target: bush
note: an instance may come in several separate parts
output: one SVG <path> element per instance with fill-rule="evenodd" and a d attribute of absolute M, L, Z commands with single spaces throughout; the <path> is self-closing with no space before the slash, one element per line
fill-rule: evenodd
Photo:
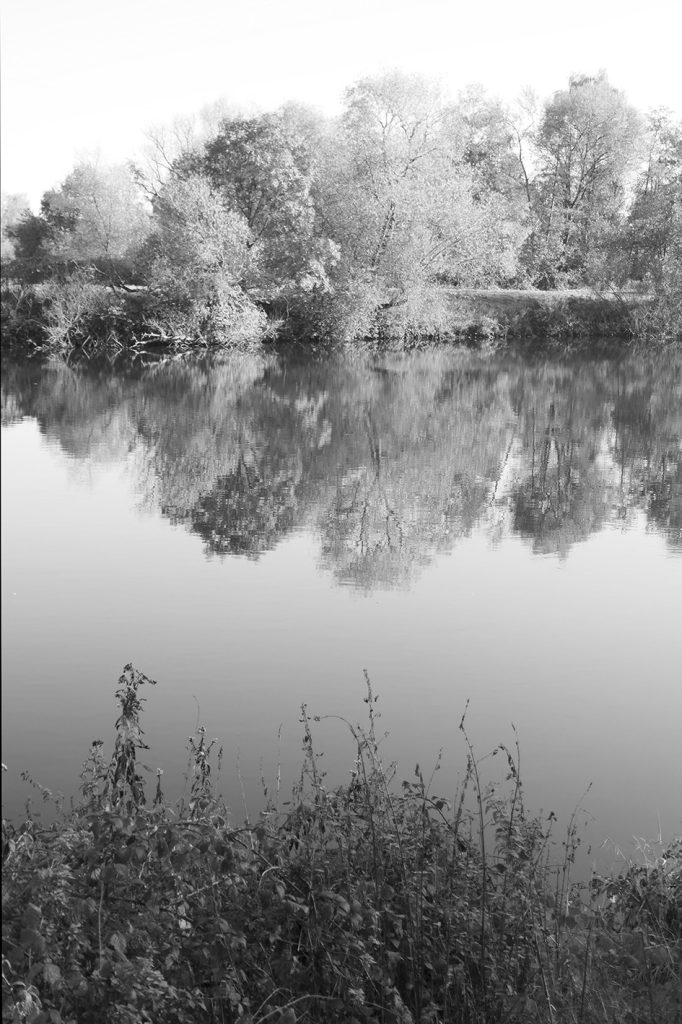
<path fill-rule="evenodd" d="M 174 345 L 192 345 L 198 347 L 214 347 L 244 350 L 258 345 L 267 334 L 267 316 L 239 288 L 235 288 L 226 281 L 217 278 L 212 281 L 202 281 L 192 295 L 184 294 L 146 297 L 143 304 L 146 336 Z"/>
<path fill-rule="evenodd" d="M 72 348 L 90 336 L 99 334 L 105 322 L 115 310 L 116 300 L 111 290 L 95 280 L 94 272 L 86 270 L 75 270 L 66 277 L 54 277 L 36 286 L 36 296 L 44 311 L 46 347 L 52 351 L 63 352 Z"/>
<path fill-rule="evenodd" d="M 175 809 L 164 803 L 160 775 L 149 807 L 138 757 L 144 749 L 141 688 L 153 682 L 128 664 L 119 680 L 115 746 L 108 764 L 97 741 L 82 771 L 81 802 L 47 830 L 29 816 L 18 827 L 3 821 L 3 960 L 4 1018 L 20 1019 L 29 992 L 37 1021 L 78 1021 L 87 1024 L 286 1021 L 486 1024 L 490 1022 L 669 1021 L 680 1019 L 676 978 L 682 959 L 682 921 L 679 916 L 682 855 L 680 840 L 648 864 L 631 868 L 616 879 L 594 879 L 589 893 L 572 885 L 570 871 L 579 840 L 572 822 L 558 864 L 547 825 L 525 811 L 517 750 L 498 747 L 507 764 L 508 792 L 485 786 L 461 720 L 468 756 L 465 780 L 453 803 L 434 796 L 420 769 L 396 791 L 393 772 L 380 759 L 375 696 L 367 680 L 368 728 L 347 724 L 356 754 L 350 784 L 329 791 L 313 741 L 313 720 L 302 707 L 304 761 L 288 814 L 268 803 L 254 826 L 235 827 L 213 784 L 214 762 L 223 756 L 201 728 L 189 742 L 188 797 Z"/>

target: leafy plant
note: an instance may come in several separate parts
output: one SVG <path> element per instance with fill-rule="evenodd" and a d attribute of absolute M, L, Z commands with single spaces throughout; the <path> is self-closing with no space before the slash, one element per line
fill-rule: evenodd
<path fill-rule="evenodd" d="M 524 808 L 519 742 L 492 751 L 507 763 L 503 788 L 485 782 L 485 758 L 478 758 L 461 721 L 468 760 L 462 783 L 450 801 L 432 793 L 440 759 L 427 780 L 418 764 L 412 777 L 397 785 L 397 766 L 382 764 L 377 694 L 366 676 L 367 726 L 342 720 L 354 747 L 350 783 L 330 789 L 315 743 L 315 717 L 302 706 L 303 762 L 291 803 L 283 811 L 268 801 L 255 824 L 236 827 L 214 786 L 222 755 L 200 726 L 189 741 L 188 794 L 175 809 L 165 802 L 159 783 L 149 808 L 139 756 L 144 749 L 140 688 L 153 682 L 128 664 L 119 679 L 115 746 L 107 764 L 101 741 L 95 741 L 81 773 L 81 801 L 46 829 L 28 814 L 19 824 L 3 821 L 3 1019 L 106 1024 L 216 1022 L 324 1022 L 414 1024 L 508 1022 L 671 1022 L 679 1019 L 682 857 L 681 839 L 610 879 L 594 878 L 588 889 L 572 882 L 571 871 L 579 839 L 573 818 L 557 859 L 551 819 L 543 822 Z"/>

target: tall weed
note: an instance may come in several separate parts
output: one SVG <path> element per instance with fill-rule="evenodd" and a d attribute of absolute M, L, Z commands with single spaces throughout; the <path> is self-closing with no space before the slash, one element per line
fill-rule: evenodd
<path fill-rule="evenodd" d="M 302 707 L 303 755 L 300 775 L 288 807 L 269 800 L 254 824 L 235 825 L 216 788 L 223 753 L 200 725 L 188 745 L 187 793 L 175 808 L 164 801 L 159 774 L 150 807 L 145 786 L 141 687 L 153 682 L 128 664 L 116 689 L 119 706 L 112 757 L 106 761 L 101 741 L 95 741 L 82 770 L 80 801 L 46 829 L 29 814 L 19 823 L 3 822 L 3 1019 L 20 1019 L 28 992 L 38 1021 L 116 1024 L 123 1022 L 347 1022 L 351 1024 L 493 1024 L 505 1022 L 672 1024 L 680 1015 L 682 840 L 650 851 L 617 875 L 578 886 L 571 876 L 579 835 L 573 818 L 562 843 L 553 839 L 554 817 L 542 821 L 524 806 L 519 744 L 500 745 L 491 755 L 504 758 L 506 781 L 500 788 L 485 781 L 485 758 L 477 756 L 461 719 L 467 762 L 462 782 L 448 800 L 432 791 L 441 760 L 427 778 L 420 767 L 398 785 L 397 766 L 382 763 L 377 697 L 367 677 L 366 725 L 343 721 L 353 747 L 351 781 L 338 788 L 329 785 L 315 741 L 316 717 Z"/>

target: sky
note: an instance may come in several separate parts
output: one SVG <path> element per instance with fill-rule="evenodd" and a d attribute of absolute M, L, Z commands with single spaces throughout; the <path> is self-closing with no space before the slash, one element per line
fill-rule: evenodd
<path fill-rule="evenodd" d="M 140 156 L 146 131 L 219 101 L 249 112 L 272 109 L 290 100 L 308 103 L 331 115 L 341 109 L 343 90 L 361 77 L 396 68 L 437 78 L 452 97 L 469 83 L 482 83 L 492 95 L 510 102 L 528 85 L 543 98 L 564 87 L 571 73 L 606 71 L 610 80 L 640 109 L 666 105 L 682 117 L 682 0 L 647 0 L 646 4 L 617 0 L 576 0 L 561 4 L 543 0 L 379 0 L 205 0 L 23 0 L 0 0 L 0 124 L 2 192 L 26 194 L 35 210 L 43 192 L 59 184 L 79 160 L 95 158 L 112 163 Z"/>

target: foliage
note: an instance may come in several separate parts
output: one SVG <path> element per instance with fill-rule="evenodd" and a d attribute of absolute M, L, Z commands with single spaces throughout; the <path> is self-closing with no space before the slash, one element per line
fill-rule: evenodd
<path fill-rule="evenodd" d="M 446 307 L 432 287 L 440 279 L 480 285 L 514 276 L 521 229 L 506 198 L 498 193 L 480 191 L 479 179 L 467 161 L 458 116 L 444 102 L 437 89 L 423 78 L 392 73 L 362 80 L 346 93 L 346 108 L 338 131 L 323 151 L 317 193 L 321 222 L 339 249 L 339 260 L 331 276 L 334 294 L 331 302 L 339 309 L 345 334 L 353 330 L 353 320 L 343 314 L 343 303 L 365 307 L 380 333 L 408 339 L 416 334 L 442 335 L 450 325 Z"/>
<path fill-rule="evenodd" d="M 647 134 L 648 154 L 646 164 L 636 183 L 633 203 L 620 240 L 620 279 L 637 282 L 640 288 L 653 294 L 654 300 L 650 308 L 642 310 L 634 326 L 636 334 L 655 344 L 678 342 L 682 339 L 682 173 L 682 122 L 676 121 L 667 110 L 659 110 L 650 115 Z"/>
<path fill-rule="evenodd" d="M 635 184 L 635 194 L 625 227 L 624 251 L 627 261 L 625 272 L 630 280 L 644 280 L 648 277 L 656 283 L 664 272 L 664 265 L 679 232 L 679 208 L 682 201 L 682 122 L 676 121 L 667 110 L 658 110 L 651 114 L 648 121 L 646 140 L 648 152 L 645 165 Z"/>
<path fill-rule="evenodd" d="M 149 231 L 149 216 L 143 206 L 136 186 L 126 166 L 99 167 L 89 162 L 76 166 L 58 189 L 46 192 L 41 203 L 41 214 L 50 229 L 48 254 L 53 267 L 95 268 L 109 283 L 132 279 L 134 258 Z"/>
<path fill-rule="evenodd" d="M 190 120 L 156 132 L 147 168 L 79 163 L 58 188 L 45 192 L 38 217 L 24 210 L 18 197 L 7 198 L 3 215 L 3 280 L 15 288 L 32 287 L 36 303 L 17 303 L 10 289 L 4 292 L 13 341 L 40 343 L 20 316 L 56 315 L 58 322 L 43 323 L 43 344 L 50 349 L 111 349 L 157 344 L 173 347 L 249 347 L 268 337 L 348 342 L 381 339 L 412 346 L 418 338 L 448 340 L 475 335 L 492 346 L 515 337 L 512 325 L 485 321 L 465 327 L 442 288 L 537 287 L 544 289 L 595 287 L 602 293 L 634 287 L 654 302 L 631 318 L 629 328 L 642 339 L 677 340 L 681 326 L 675 270 L 680 190 L 680 127 L 665 110 L 652 113 L 645 131 L 641 117 L 601 71 L 597 76 L 575 75 L 543 105 L 527 92 L 510 110 L 479 87 L 465 89 L 454 104 L 426 77 L 390 71 L 360 80 L 346 90 L 341 116 L 327 119 L 295 103 L 254 117 L 216 110 L 206 112 L 201 126 Z M 78 328 L 62 330 L 56 292 L 61 286 L 82 296 L 85 281 L 99 281 L 116 292 L 110 307 L 81 316 Z M 565 318 L 551 333 L 574 334 L 572 310 Z M 38 286 L 45 283 L 51 301 L 42 303 Z"/>
<path fill-rule="evenodd" d="M 41 281 L 52 272 L 52 262 L 50 254 L 50 245 L 53 233 L 50 224 L 41 216 L 37 216 L 26 210 L 15 223 L 9 223 L 3 233 L 6 239 L 6 248 L 9 258 L 3 259 L 2 272 L 3 279 L 17 280 L 25 285 Z"/>
<path fill-rule="evenodd" d="M 12 344 L 30 351 L 36 344 L 36 339 L 42 339 L 45 327 L 45 314 L 44 305 L 39 299 L 34 288 L 30 285 L 3 280 L 0 295 L 0 312 L 3 338 L 6 345 Z"/>
<path fill-rule="evenodd" d="M 79 342 L 83 345 L 100 330 L 110 331 L 115 320 L 116 296 L 99 281 L 91 269 L 78 269 L 63 277 L 59 275 L 52 276 L 37 286 L 35 292 L 37 298 L 43 305 L 43 315 L 45 342 L 43 347 L 53 352 L 67 352 Z"/>
<path fill-rule="evenodd" d="M 259 255 L 252 248 L 253 238 L 244 218 L 229 209 L 204 177 L 192 175 L 184 179 L 171 179 L 155 202 L 152 235 L 142 258 L 149 287 L 146 304 L 162 335 L 177 335 L 233 345 L 243 345 L 260 339 L 265 327 L 265 317 L 248 298 L 243 288 L 244 278 L 253 271 Z"/>
<path fill-rule="evenodd" d="M 355 756 L 349 784 L 329 790 L 313 738 L 314 722 L 304 704 L 301 710 L 304 760 L 288 811 L 269 801 L 255 825 L 235 826 L 213 785 L 213 746 L 201 728 L 189 743 L 190 798 L 176 810 L 164 802 L 159 775 L 152 807 L 147 806 L 137 757 L 142 743 L 140 687 L 152 682 L 128 664 L 119 681 L 116 743 L 108 766 L 98 740 L 82 772 L 82 801 L 46 829 L 29 816 L 17 826 L 3 820 L 3 1019 L 112 1024 L 149 1020 L 180 1024 L 197 1021 L 264 1021 L 453 1022 L 673 1022 L 680 1010 L 682 841 L 613 878 L 594 878 L 587 892 L 570 881 L 579 838 L 571 821 L 557 862 L 551 834 L 552 816 L 546 823 L 530 815 L 524 806 L 518 746 L 495 748 L 506 766 L 506 788 L 487 784 L 461 719 L 468 766 L 453 802 L 435 796 L 420 767 L 398 788 L 380 753 L 377 699 L 367 678 L 368 727 L 346 722 Z"/>
<path fill-rule="evenodd" d="M 516 130 L 508 112 L 500 101 L 490 98 L 480 85 L 466 87 L 460 94 L 455 108 L 464 161 L 475 171 L 480 183 L 480 194 L 490 191 L 497 192 L 511 197 L 519 191 L 521 169 L 516 148 Z"/>
<path fill-rule="evenodd" d="M 2 192 L 2 205 L 0 219 L 0 262 L 4 277 L 8 264 L 15 258 L 15 247 L 12 233 L 25 215 L 30 213 L 28 201 L 24 195 L 8 194 Z"/>
<path fill-rule="evenodd" d="M 96 274 L 101 283 L 118 284 L 132 279 L 134 259 L 147 233 L 149 218 L 128 169 L 124 166 L 101 167 L 91 163 L 80 163 L 66 178 L 60 187 L 44 193 L 39 216 L 34 215 L 18 197 L 8 197 L 10 204 L 3 212 L 3 276 L 28 284 L 51 278 L 62 280 L 71 273 Z"/>
<path fill-rule="evenodd" d="M 660 263 L 659 278 L 655 288 L 653 301 L 645 305 L 633 308 L 631 316 L 633 333 L 653 347 L 659 347 L 671 344 L 679 344 L 682 340 L 682 200 L 676 204 L 674 236 L 672 232 L 667 251 Z"/>
<path fill-rule="evenodd" d="M 254 243 L 260 245 L 264 287 L 268 278 L 278 281 L 295 278 L 302 273 L 306 260 L 305 248 L 312 243 L 314 211 L 310 194 L 314 163 L 312 140 L 299 130 L 291 113 L 280 112 L 250 119 L 228 119 L 223 121 L 217 134 L 207 143 L 199 168 L 219 193 L 228 208 L 237 211 L 246 221 Z"/>
<path fill-rule="evenodd" d="M 636 159 L 640 128 L 639 116 L 601 72 L 597 77 L 572 76 L 567 90 L 557 92 L 546 106 L 536 134 L 539 168 L 534 184 L 534 201 L 539 225 L 535 232 L 533 257 L 535 278 L 550 287 L 583 283 L 590 258 L 611 224 L 615 223 L 624 206 L 626 175 Z"/>

